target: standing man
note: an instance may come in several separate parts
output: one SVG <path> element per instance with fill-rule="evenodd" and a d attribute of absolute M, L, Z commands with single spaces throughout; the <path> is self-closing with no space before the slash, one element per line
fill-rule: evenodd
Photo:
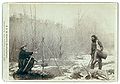
<path fill-rule="evenodd" d="M 34 63 L 34 58 L 33 57 L 31 58 L 31 55 L 33 54 L 33 52 L 29 52 L 27 51 L 27 45 L 23 46 L 20 48 L 19 58 L 18 58 L 18 67 L 20 68 L 18 69 L 17 73 L 21 74 L 28 73 L 29 71 L 31 71 L 32 68 Z M 31 58 L 31 59 L 30 58 Z M 29 62 L 29 63 L 28 63 Z"/>
<path fill-rule="evenodd" d="M 91 64 L 91 69 L 94 69 L 94 67 L 96 63 L 97 61 L 98 63 L 100 71 L 102 68 L 102 58 L 99 56 L 98 55 L 99 52 L 103 51 L 103 46 L 101 42 L 99 41 L 96 35 L 92 35 L 91 38 L 92 43 L 91 44 L 91 61 L 92 59 Z M 99 46 L 99 50 L 98 48 Z"/>

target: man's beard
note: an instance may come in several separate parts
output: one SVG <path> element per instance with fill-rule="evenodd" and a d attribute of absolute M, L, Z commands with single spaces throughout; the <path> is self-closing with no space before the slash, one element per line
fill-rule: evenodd
<path fill-rule="evenodd" d="M 92 42 L 96 42 L 96 40 L 94 39 L 92 39 Z"/>

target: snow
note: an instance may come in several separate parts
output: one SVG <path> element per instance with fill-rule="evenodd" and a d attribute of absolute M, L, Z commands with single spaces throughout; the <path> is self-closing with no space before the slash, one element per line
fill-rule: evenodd
<path fill-rule="evenodd" d="M 59 67 L 52 63 L 54 65 L 49 64 L 51 65 L 46 67 L 45 68 L 44 70 L 48 72 L 50 72 L 50 73 L 55 75 L 55 78 L 51 79 L 52 80 L 86 80 L 85 77 L 85 76 L 87 73 L 84 69 L 82 65 L 84 65 L 86 68 L 89 67 L 88 65 L 90 61 L 91 57 L 90 55 L 80 55 L 82 56 L 77 56 L 73 58 L 71 59 L 73 60 L 68 60 L 64 61 L 66 60 L 63 61 L 64 63 L 65 61 L 67 65 L 60 65 Z M 109 80 L 115 80 L 115 73 L 114 75 L 115 67 L 115 62 L 113 58 L 114 58 L 112 55 L 110 57 L 109 55 L 107 59 L 103 59 L 103 66 L 102 70 L 106 72 L 106 73 L 109 72 L 107 75 L 108 75 Z M 14 63 L 10 63 L 9 70 L 10 71 L 9 74 L 9 78 L 10 80 L 14 80 L 12 76 L 12 75 L 16 70 L 17 72 L 18 67 L 18 63 L 12 62 Z M 81 72 L 80 74 L 84 76 L 82 77 L 80 78 L 82 79 L 74 79 L 70 76 L 74 73 L 76 72 Z M 42 68 L 40 64 L 41 61 L 38 62 L 40 63 L 36 63 L 32 69 L 34 71 L 38 70 L 42 71 Z M 98 66 L 94 68 L 96 69 L 94 70 L 98 70 Z M 93 81 L 98 79 L 91 79 Z M 60 71 L 63 73 L 62 75 L 60 72 Z M 68 62 L 69 62 L 68 65 L 67 62 Z"/>

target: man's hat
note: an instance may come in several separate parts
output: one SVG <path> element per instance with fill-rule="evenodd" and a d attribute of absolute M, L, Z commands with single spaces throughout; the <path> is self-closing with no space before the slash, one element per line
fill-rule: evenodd
<path fill-rule="evenodd" d="M 27 45 L 23 45 L 19 48 L 22 49 L 25 47 L 27 47 Z"/>
<path fill-rule="evenodd" d="M 93 37 L 97 40 L 97 36 L 95 35 L 90 36 Z"/>

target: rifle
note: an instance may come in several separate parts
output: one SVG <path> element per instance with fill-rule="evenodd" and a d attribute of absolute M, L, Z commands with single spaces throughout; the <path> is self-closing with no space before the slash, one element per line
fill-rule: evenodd
<path fill-rule="evenodd" d="M 23 70 L 23 73 L 25 71 L 27 67 L 31 60 L 32 56 L 31 56 L 27 64 Z"/>
<path fill-rule="evenodd" d="M 23 68 L 23 73 L 25 71 L 28 65 L 33 57 L 34 56 L 30 56 L 30 57 L 24 69 Z M 36 59 L 35 61 L 37 62 Z"/>

